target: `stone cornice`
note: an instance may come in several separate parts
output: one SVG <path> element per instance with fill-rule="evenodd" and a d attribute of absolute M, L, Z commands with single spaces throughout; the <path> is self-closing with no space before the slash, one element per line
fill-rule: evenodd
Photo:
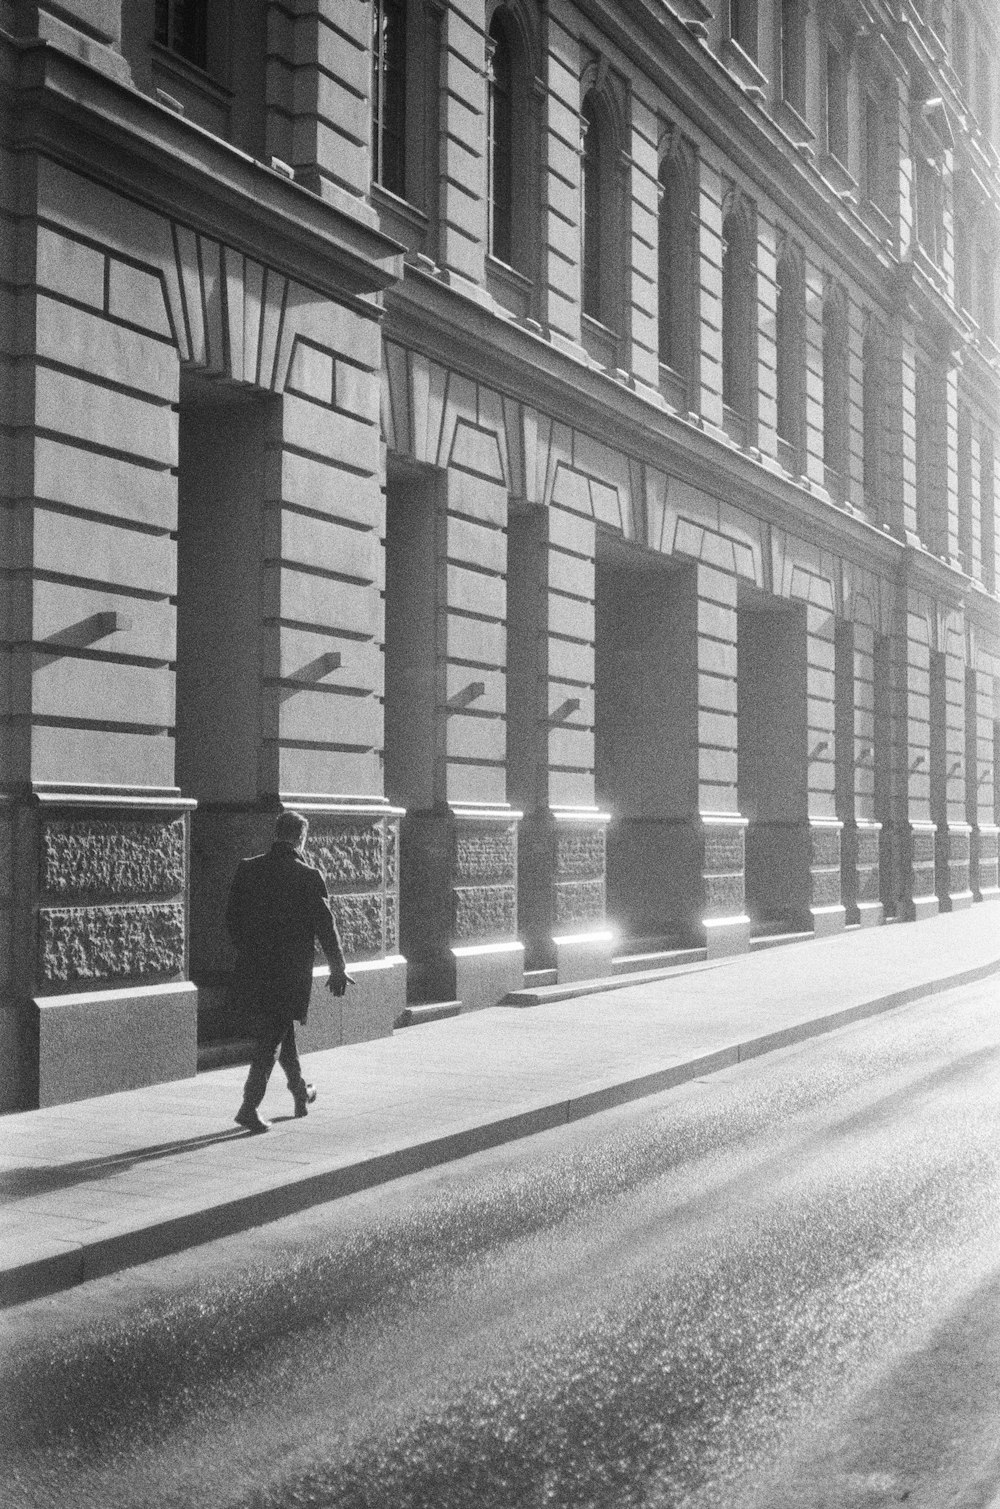
<path fill-rule="evenodd" d="M 11 145 L 15 151 L 37 151 L 206 234 L 217 236 L 224 227 L 228 242 L 324 293 L 342 300 L 379 293 L 401 275 L 403 248 L 380 231 L 371 207 L 344 194 L 332 202 L 312 193 L 140 93 L 41 42 L 22 44 L 0 35 L 0 48 L 19 55 L 17 100 L 13 116 Z"/>
<path fill-rule="evenodd" d="M 576 361 L 533 332 L 496 316 L 424 272 L 407 265 L 405 281 L 386 296 L 385 337 L 541 411 L 561 423 L 575 426 L 634 459 L 663 471 L 721 501 L 733 503 L 762 520 L 861 565 L 893 574 L 904 546 L 893 535 L 833 505 L 711 435 L 697 423 L 659 409 L 624 384 Z"/>

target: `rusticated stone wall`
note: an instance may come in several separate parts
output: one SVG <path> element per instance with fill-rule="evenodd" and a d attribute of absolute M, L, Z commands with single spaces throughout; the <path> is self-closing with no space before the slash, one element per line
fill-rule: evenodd
<path fill-rule="evenodd" d="M 517 836 L 516 825 L 485 822 L 456 824 L 453 842 L 453 912 L 452 935 L 455 943 L 462 945 L 512 938 L 517 932 L 516 896 Z"/>
<path fill-rule="evenodd" d="M 397 820 L 391 816 L 359 819 L 339 814 L 311 814 L 305 858 L 324 873 L 347 960 L 363 960 L 398 951 L 398 845 Z"/>
<path fill-rule="evenodd" d="M 37 989 L 42 993 L 174 979 L 184 975 L 187 835 L 185 817 L 57 817 L 42 818 L 39 833 L 37 948 Z"/>
<path fill-rule="evenodd" d="M 705 916 L 712 919 L 743 912 L 745 905 L 745 831 L 742 826 L 728 825 L 720 829 L 707 829 L 704 838 L 703 882 L 705 895 Z"/>
<path fill-rule="evenodd" d="M 603 826 L 591 825 L 577 827 L 559 822 L 554 832 L 554 927 L 556 934 L 603 927 L 605 923 L 606 834 Z"/>

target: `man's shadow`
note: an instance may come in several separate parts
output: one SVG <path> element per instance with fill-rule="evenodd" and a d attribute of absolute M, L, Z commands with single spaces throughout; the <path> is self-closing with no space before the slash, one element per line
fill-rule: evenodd
<path fill-rule="evenodd" d="M 245 1137 L 249 1134 L 239 1127 L 154 1145 L 148 1147 L 52 1166 L 36 1166 L 0 1172 L 0 1202 L 9 1202 L 81 1184 L 130 1170 L 139 1165 L 173 1157 L 179 1154 Z"/>

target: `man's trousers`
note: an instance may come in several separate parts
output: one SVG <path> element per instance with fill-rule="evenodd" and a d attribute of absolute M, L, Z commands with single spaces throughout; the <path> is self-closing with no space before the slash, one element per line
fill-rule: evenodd
<path fill-rule="evenodd" d="M 287 1079 L 289 1089 L 294 1095 L 304 1084 L 296 1043 L 294 1019 L 283 1018 L 263 1021 L 259 1027 L 243 1094 L 243 1106 L 256 1110 L 263 1100 L 276 1055 Z"/>

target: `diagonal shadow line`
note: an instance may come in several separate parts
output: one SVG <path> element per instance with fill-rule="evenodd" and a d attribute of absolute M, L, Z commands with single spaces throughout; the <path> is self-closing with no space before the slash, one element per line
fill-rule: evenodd
<path fill-rule="evenodd" d="M 0 1173 L 0 1203 L 5 1203 L 103 1178 L 107 1176 L 126 1172 L 139 1165 L 167 1159 L 199 1148 L 244 1138 L 249 1134 L 240 1127 L 222 1131 L 59 1165 L 54 1167 L 38 1166 Z"/>

